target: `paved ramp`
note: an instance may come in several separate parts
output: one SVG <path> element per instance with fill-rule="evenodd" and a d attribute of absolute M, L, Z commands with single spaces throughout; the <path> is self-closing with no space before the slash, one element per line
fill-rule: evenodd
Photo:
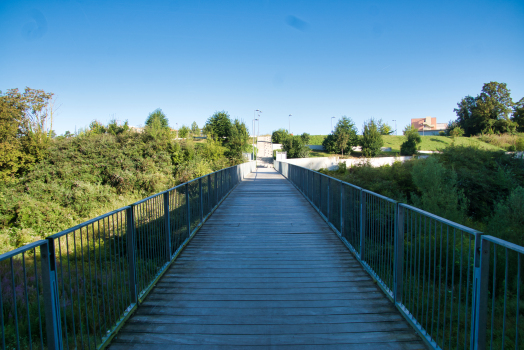
<path fill-rule="evenodd" d="M 298 191 L 283 177 L 271 168 L 259 168 L 257 173 L 252 175 L 235 189 L 204 225 L 114 340 L 111 349 L 395 349 L 425 349 L 424 344 L 327 225 Z"/>

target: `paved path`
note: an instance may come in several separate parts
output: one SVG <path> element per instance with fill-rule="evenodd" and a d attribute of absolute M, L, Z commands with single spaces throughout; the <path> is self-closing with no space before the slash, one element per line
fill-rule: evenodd
<path fill-rule="evenodd" d="M 203 226 L 137 311 L 117 335 L 109 349 L 387 349 L 426 349 L 420 339 L 311 206 L 293 186 L 272 168 L 259 168 L 258 173 L 253 174 L 236 188 Z"/>

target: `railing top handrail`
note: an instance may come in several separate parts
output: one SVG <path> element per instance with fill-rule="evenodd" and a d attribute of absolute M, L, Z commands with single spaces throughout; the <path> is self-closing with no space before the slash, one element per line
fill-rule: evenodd
<path fill-rule="evenodd" d="M 399 202 L 390 198 L 376 193 L 369 190 L 363 189 L 361 190 L 366 193 L 367 193 L 385 200 L 394 204 L 396 204 Z"/>
<path fill-rule="evenodd" d="M 47 240 L 38 240 L 40 241 L 33 242 L 13 250 L 0 255 L 0 262 L 11 258 L 17 255 L 33 249 L 43 245 L 47 244 Z"/>
<path fill-rule="evenodd" d="M 364 190 L 364 189 L 360 187 L 355 185 L 336 178 L 330 176 L 322 173 L 318 171 L 314 170 L 304 167 L 294 164 L 286 162 L 283 162 L 285 164 L 300 168 L 305 169 L 305 170 L 317 173 L 322 176 L 326 177 L 338 182 L 349 186 L 359 190 L 361 189 Z M 276 161 L 275 159 L 275 162 L 281 162 L 283 161 Z"/>
<path fill-rule="evenodd" d="M 93 223 L 101 220 L 112 215 L 125 210 L 131 208 L 131 206 L 126 206 L 121 208 L 120 208 L 91 219 L 72 227 L 52 235 L 51 235 L 45 238 L 48 239 L 55 239 L 63 236 L 67 234 L 75 231 L 81 228 Z"/>
<path fill-rule="evenodd" d="M 486 240 L 504 247 L 517 252 L 521 254 L 524 254 L 524 247 L 517 245 L 493 236 L 487 235 L 483 235 L 481 240 Z"/>
<path fill-rule="evenodd" d="M 362 188 L 346 182 L 327 175 L 321 173 L 317 171 L 296 165 L 291 163 L 285 162 L 288 165 L 304 169 L 310 171 L 318 173 L 321 175 L 363 191 L 364 192 L 378 197 L 395 204 L 397 203 L 401 206 L 408 209 L 412 210 L 436 220 L 442 223 L 458 229 L 465 232 L 469 233 L 475 236 L 479 235 L 483 235 L 483 233 L 479 231 L 460 224 L 454 222 L 436 215 L 415 207 L 407 204 L 401 203 L 390 198 L 376 193 Z"/>
<path fill-rule="evenodd" d="M 428 212 L 410 205 L 403 203 L 399 203 L 399 206 L 401 206 L 408 209 L 419 213 L 429 217 L 442 223 L 458 229 L 465 232 L 469 233 L 475 236 L 479 235 L 483 235 L 483 233 L 477 230 L 468 227 L 449 220 Z"/>

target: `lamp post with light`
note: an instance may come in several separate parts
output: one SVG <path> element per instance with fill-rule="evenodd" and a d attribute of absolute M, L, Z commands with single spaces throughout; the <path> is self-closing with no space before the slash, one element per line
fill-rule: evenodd
<path fill-rule="evenodd" d="M 289 114 L 289 134 L 291 134 L 290 123 L 290 119 L 292 115 L 293 114 Z"/>
<path fill-rule="evenodd" d="M 393 120 L 394 123 L 395 121 L 395 135 L 397 136 L 398 135 L 397 130 L 396 120 Z"/>
<path fill-rule="evenodd" d="M 334 115 L 332 118 L 331 116 L 331 129 L 332 129 L 331 133 L 333 134 L 333 124 L 332 126 L 333 119 L 335 119 Z"/>
<path fill-rule="evenodd" d="M 261 113 L 262 111 L 258 109 L 254 110 L 253 127 L 252 131 L 253 133 L 253 142 L 252 147 L 253 145 L 252 154 L 253 159 L 254 161 L 255 154 L 254 150 L 255 144 L 255 116 L 256 112 L 257 112 Z"/>

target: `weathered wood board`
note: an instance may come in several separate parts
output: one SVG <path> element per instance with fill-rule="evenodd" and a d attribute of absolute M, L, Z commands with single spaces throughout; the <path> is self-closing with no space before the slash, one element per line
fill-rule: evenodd
<path fill-rule="evenodd" d="M 271 168 L 260 168 L 235 189 L 203 226 L 131 318 L 113 340 L 110 349 L 367 349 L 426 349 L 423 342 L 317 213 L 296 189 L 283 177 Z"/>

